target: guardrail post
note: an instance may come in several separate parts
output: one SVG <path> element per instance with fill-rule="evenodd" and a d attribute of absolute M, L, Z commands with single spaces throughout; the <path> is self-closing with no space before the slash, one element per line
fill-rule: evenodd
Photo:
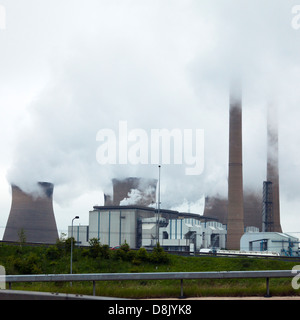
<path fill-rule="evenodd" d="M 96 289 L 95 291 L 96 287 L 95 289 L 96 283 L 97 282 L 93 281 L 93 296 L 97 295 L 96 294 Z"/>
<path fill-rule="evenodd" d="M 267 291 L 265 297 L 267 298 L 271 297 L 269 287 L 269 277 L 267 277 L 266 280 L 266 289 Z"/>
<path fill-rule="evenodd" d="M 184 299 L 185 297 L 183 293 L 183 279 L 180 280 L 181 284 L 181 293 L 179 299 Z"/>

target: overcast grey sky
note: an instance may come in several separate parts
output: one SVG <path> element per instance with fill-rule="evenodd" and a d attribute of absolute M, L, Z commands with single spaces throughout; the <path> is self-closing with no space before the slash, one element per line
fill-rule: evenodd
<path fill-rule="evenodd" d="M 205 195 L 227 195 L 228 151 L 228 90 L 230 77 L 238 71 L 243 76 L 243 131 L 244 187 L 259 191 L 266 176 L 266 104 L 277 104 L 279 118 L 279 142 L 281 218 L 284 231 L 300 232 L 299 210 L 300 206 L 299 182 L 300 178 L 300 132 L 299 128 L 300 110 L 300 30 L 292 28 L 292 8 L 300 1 L 272 0 L 209 0 L 85 0 L 0 0 L 6 11 L 6 29 L 0 31 L 0 135 L 0 238 L 8 217 L 11 199 L 9 181 L 28 188 L 37 181 L 49 181 L 55 184 L 55 212 L 58 228 L 65 231 L 74 215 L 80 215 L 80 224 L 88 224 L 88 212 L 93 205 L 102 203 L 102 190 L 107 189 L 111 178 L 133 176 L 158 177 L 157 165 L 116 166 L 100 166 L 95 156 L 100 143 L 96 141 L 97 132 L 105 127 L 118 131 L 119 121 L 127 121 L 129 129 L 141 128 L 147 132 L 155 128 L 180 129 L 203 129 L 205 134 L 205 170 L 200 176 L 184 176 L 184 166 L 164 165 L 162 169 L 162 206 L 169 207 L 196 202 Z"/>

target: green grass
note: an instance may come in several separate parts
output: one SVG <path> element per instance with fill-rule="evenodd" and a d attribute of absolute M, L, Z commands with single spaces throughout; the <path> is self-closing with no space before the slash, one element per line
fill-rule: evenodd
<path fill-rule="evenodd" d="M 298 263 L 273 259 L 250 258 L 202 257 L 184 257 L 172 255 L 154 257 L 143 252 L 134 252 L 130 250 L 117 251 L 93 252 L 89 249 L 82 249 L 74 248 L 73 273 L 111 273 L 118 272 L 122 273 L 143 272 L 178 272 L 223 271 L 270 270 L 290 270 Z M 40 247 L 25 247 L 0 245 L 0 264 L 6 267 L 6 274 L 28 274 L 43 273 L 47 274 L 58 273 L 69 273 L 70 258 L 68 247 L 59 245 L 50 248 Z M 152 281 L 105 281 L 96 283 L 96 295 L 104 296 L 134 298 L 155 298 L 176 297 L 180 296 L 180 280 L 154 280 Z M 184 280 L 184 295 L 188 297 L 231 296 L 239 297 L 244 296 L 263 296 L 266 292 L 266 279 L 238 279 L 212 280 Z M 91 295 L 93 288 L 91 282 L 73 282 L 72 286 L 68 283 L 13 283 L 13 290 L 24 290 L 54 292 L 84 294 Z M 273 296 L 300 295 L 299 291 L 291 288 L 291 278 L 286 279 L 270 279 L 270 291 Z"/>

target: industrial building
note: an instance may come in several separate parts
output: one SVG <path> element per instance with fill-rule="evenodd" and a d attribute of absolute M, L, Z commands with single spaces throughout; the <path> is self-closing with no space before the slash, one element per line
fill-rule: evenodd
<path fill-rule="evenodd" d="M 92 211 L 89 212 L 89 226 L 73 226 L 73 236 L 78 244 L 83 245 L 89 245 L 89 240 L 93 238 L 99 239 L 102 244 L 106 244 L 112 247 L 120 246 L 126 241 L 131 248 L 152 248 L 159 242 L 161 246 L 167 250 L 188 251 L 200 250 L 200 248 L 208 248 L 212 247 L 225 248 L 226 242 L 226 227 L 217 221 L 216 217 L 208 217 L 197 214 L 189 213 L 184 213 L 172 210 L 161 209 L 157 210 L 153 206 L 156 202 L 156 194 L 157 180 L 153 179 L 148 179 L 132 177 L 124 179 L 112 179 L 113 191 L 111 195 L 105 194 L 104 202 L 104 206 L 94 206 Z M 69 238 L 72 233 L 72 226 L 68 226 L 68 232 Z"/>
<path fill-rule="evenodd" d="M 190 250 L 196 250 L 213 247 L 224 248 L 226 239 L 226 227 L 211 218 L 191 213 L 182 213 L 177 211 L 161 209 L 158 217 L 156 209 L 150 207 L 138 206 L 96 206 L 89 213 L 89 226 L 73 226 L 73 236 L 78 244 L 83 245 L 89 245 L 88 241 L 93 238 L 97 238 L 102 244 L 106 244 L 113 248 L 126 242 L 131 248 L 152 247 L 156 245 L 157 241 L 167 250 L 175 250 L 179 251 Z M 72 233 L 72 226 L 68 227 L 68 236 L 70 237 Z"/>
<path fill-rule="evenodd" d="M 291 236 L 287 234 L 276 232 L 247 232 L 241 237 L 240 246 L 241 251 L 259 251 L 261 252 L 266 251 L 271 252 L 275 252 L 282 256 L 299 256 L 299 239 L 295 237 Z"/>
<path fill-rule="evenodd" d="M 216 221 L 206 221 L 204 222 L 200 220 L 191 218 L 187 218 L 183 219 L 174 219 L 170 220 L 167 226 L 163 228 L 160 228 L 160 236 L 159 240 L 162 247 L 166 248 L 167 250 L 178 251 L 182 250 L 187 251 L 194 251 L 199 252 L 203 248 L 225 248 L 227 232 L 226 228 L 227 227 Z"/>

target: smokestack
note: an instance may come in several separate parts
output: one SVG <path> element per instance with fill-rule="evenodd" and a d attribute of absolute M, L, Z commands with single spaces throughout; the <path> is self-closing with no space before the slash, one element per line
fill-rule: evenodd
<path fill-rule="evenodd" d="M 3 238 L 3 241 L 20 241 L 20 232 L 24 232 L 26 242 L 45 243 L 55 243 L 58 238 L 58 233 L 53 208 L 52 200 L 54 187 L 53 184 L 45 182 L 40 182 L 37 184 L 38 188 L 37 193 L 31 194 L 26 193 L 16 186 L 12 184 L 12 202 L 11 209 L 6 227 Z"/>
<path fill-rule="evenodd" d="M 148 206 L 156 203 L 156 193 L 157 179 L 150 179 L 131 177 L 124 179 L 113 179 L 113 195 L 104 195 L 105 201 L 105 205 L 110 205 L 119 206 L 121 202 L 127 203 L 131 205 L 135 205 Z M 136 191 L 135 197 L 130 197 L 131 191 Z"/>
<path fill-rule="evenodd" d="M 269 231 L 278 232 L 282 232 L 280 221 L 280 211 L 279 188 L 279 178 L 278 155 L 278 128 L 277 113 L 277 109 L 275 105 L 268 105 L 267 116 L 267 181 L 272 182 L 272 220 L 269 224 Z"/>
<path fill-rule="evenodd" d="M 240 82 L 236 83 L 232 83 L 230 93 L 230 113 L 229 136 L 229 164 L 228 187 L 228 205 L 227 228 L 227 248 L 232 250 L 240 248 L 240 239 L 244 232 L 244 220 L 243 197 L 243 179 L 242 156 L 242 97 Z"/>

